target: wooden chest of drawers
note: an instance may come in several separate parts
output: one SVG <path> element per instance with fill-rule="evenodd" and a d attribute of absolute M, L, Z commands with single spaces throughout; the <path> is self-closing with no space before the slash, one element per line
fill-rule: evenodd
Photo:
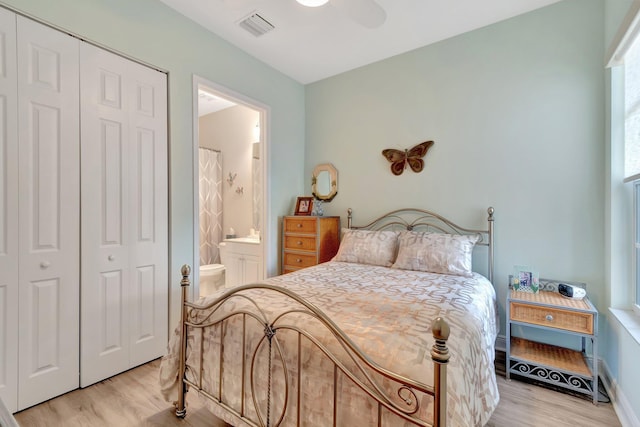
<path fill-rule="evenodd" d="M 287 216 L 283 218 L 282 261 L 282 274 L 287 273 L 328 261 L 334 257 L 339 247 L 340 223 L 340 217 L 334 216 L 325 217 L 311 216 Z"/>

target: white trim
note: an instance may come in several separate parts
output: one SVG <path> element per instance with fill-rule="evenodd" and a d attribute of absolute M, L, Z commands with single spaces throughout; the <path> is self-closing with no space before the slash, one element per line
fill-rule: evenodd
<path fill-rule="evenodd" d="M 637 417 L 628 399 L 621 389 L 618 386 L 616 381 L 612 379 L 611 372 L 605 360 L 600 359 L 600 370 L 601 374 L 600 379 L 610 399 L 615 412 L 622 426 L 623 427 L 632 427 L 640 425 L 640 421 Z"/>
<path fill-rule="evenodd" d="M 193 237 L 194 241 L 193 252 L 193 263 L 192 276 L 194 285 L 190 289 L 190 298 L 194 301 L 194 296 L 199 294 L 199 254 L 199 200 L 198 157 L 199 135 L 198 100 L 198 87 L 203 86 L 222 97 L 252 109 L 258 111 L 260 123 L 260 158 L 263 163 L 262 171 L 263 195 L 260 230 L 263 262 L 263 277 L 268 277 L 268 250 L 270 239 L 269 226 L 270 222 L 270 206 L 269 155 L 271 150 L 270 137 L 270 129 L 271 107 L 238 92 L 194 74 L 193 79 L 192 101 L 193 137 L 192 145 L 193 183 Z"/>
<path fill-rule="evenodd" d="M 623 182 L 626 183 L 633 182 L 639 180 L 640 180 L 640 173 L 634 175 L 632 175 L 628 177 L 624 178 Z"/>
<path fill-rule="evenodd" d="M 631 46 L 633 42 L 640 33 L 640 0 L 634 0 L 629 9 L 616 35 L 613 39 L 605 57 L 606 61 L 607 67 L 617 66 L 623 64 L 625 55 Z"/>
<path fill-rule="evenodd" d="M 640 181 L 634 181 L 633 186 L 633 215 L 632 234 L 633 238 L 632 240 L 633 244 L 632 253 L 632 267 L 631 306 L 634 306 L 638 304 L 637 298 L 638 286 L 640 286 L 638 282 L 638 259 L 638 252 L 640 249 L 638 246 L 638 225 L 640 212 L 638 208 L 638 204 L 640 201 L 638 197 L 638 191 L 640 188 Z"/>
<path fill-rule="evenodd" d="M 635 340 L 638 345 L 640 345 L 640 317 L 635 314 L 633 310 L 618 309 L 614 308 L 609 308 L 609 311 L 614 317 L 621 326 Z"/>

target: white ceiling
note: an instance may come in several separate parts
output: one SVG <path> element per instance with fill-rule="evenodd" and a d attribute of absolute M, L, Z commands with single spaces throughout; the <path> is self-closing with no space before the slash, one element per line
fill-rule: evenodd
<path fill-rule="evenodd" d="M 198 104 L 198 116 L 200 117 L 237 105 L 233 102 L 218 95 L 202 89 L 199 89 Z"/>
<path fill-rule="evenodd" d="M 319 80 L 411 50 L 555 3 L 561 0 L 375 0 L 386 12 L 386 21 L 375 29 L 366 28 L 351 18 L 339 2 L 365 2 L 370 0 L 331 0 L 324 6 L 313 8 L 304 7 L 293 0 L 159 0 L 243 50 L 303 84 Z M 238 22 L 256 11 L 276 28 L 257 38 L 240 27 Z"/>

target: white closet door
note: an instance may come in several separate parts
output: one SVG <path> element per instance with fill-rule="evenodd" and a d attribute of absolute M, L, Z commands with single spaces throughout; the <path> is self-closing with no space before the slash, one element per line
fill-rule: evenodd
<path fill-rule="evenodd" d="M 20 242 L 19 265 L 19 322 L 20 344 L 18 407 L 22 409 L 78 387 L 79 344 L 79 135 L 78 40 L 27 19 L 18 16 L 18 72 L 19 184 Z"/>
<path fill-rule="evenodd" d="M 0 398 L 11 413 L 17 411 L 17 377 L 18 351 L 18 228 L 18 149 L 17 126 L 17 85 L 16 62 L 16 15 L 4 9 L 0 9 L 0 80 L 0 286 Z"/>
<path fill-rule="evenodd" d="M 82 293 L 81 386 L 86 386 L 162 355 L 166 349 L 168 326 L 167 165 L 166 102 L 166 76 L 162 74 L 95 47 L 82 43 L 81 50 L 82 213 Z"/>
<path fill-rule="evenodd" d="M 129 224 L 129 233 L 131 237 L 130 266 L 131 271 L 130 320 L 129 337 L 131 345 L 130 367 L 136 366 L 166 354 L 168 335 L 168 205 L 167 128 L 167 90 L 166 75 L 133 62 L 128 62 L 129 120 L 129 213 L 131 220 Z"/>

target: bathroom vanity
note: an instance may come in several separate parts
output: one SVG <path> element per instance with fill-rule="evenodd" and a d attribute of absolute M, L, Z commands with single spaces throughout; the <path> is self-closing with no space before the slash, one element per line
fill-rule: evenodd
<path fill-rule="evenodd" d="M 257 282 L 264 279 L 264 272 L 262 250 L 262 246 L 259 238 L 246 237 L 227 239 L 220 243 L 220 254 L 222 263 L 225 267 L 225 288 Z"/>

